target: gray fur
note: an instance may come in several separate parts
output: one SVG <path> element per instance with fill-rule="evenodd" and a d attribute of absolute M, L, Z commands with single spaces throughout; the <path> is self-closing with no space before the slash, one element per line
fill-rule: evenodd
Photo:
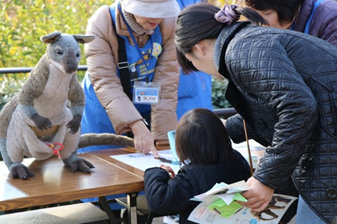
<path fill-rule="evenodd" d="M 41 58 L 32 71 L 26 82 L 18 94 L 7 103 L 0 114 L 0 149 L 5 163 L 11 172 L 11 176 L 26 179 L 30 172 L 22 163 L 24 156 L 33 157 L 39 160 L 47 159 L 53 155 L 53 151 L 46 143 L 60 142 L 64 144 L 64 148 L 61 154 L 61 158 L 68 161 L 71 155 L 74 159 L 77 155 L 73 155 L 76 151 L 78 142 L 80 137 L 79 132 L 80 122 L 84 106 L 84 92 L 76 77 L 76 73 L 81 54 L 80 50 L 79 43 L 87 43 L 93 40 L 95 36 L 76 35 L 62 34 L 58 32 L 54 32 L 40 38 L 44 43 L 48 43 L 47 52 Z M 82 166 L 84 173 L 94 166 L 85 160 L 87 167 L 83 166 L 83 159 L 77 157 L 74 161 L 81 164 L 79 170 Z M 39 131 L 43 137 L 38 137 L 35 130 Z M 47 131 L 52 129 L 55 130 L 52 134 Z M 67 106 L 67 100 L 70 104 L 70 110 Z M 17 170 L 13 174 L 13 169 Z"/>
<path fill-rule="evenodd" d="M 8 155 L 6 147 L 6 140 L 7 132 L 10 120 L 11 120 L 12 115 L 14 112 L 18 104 L 17 97 L 17 95 L 13 97 L 11 101 L 10 101 L 5 105 L 1 111 L 0 116 L 0 149 L 2 157 L 4 162 L 7 167 L 10 167 L 12 163 Z"/>

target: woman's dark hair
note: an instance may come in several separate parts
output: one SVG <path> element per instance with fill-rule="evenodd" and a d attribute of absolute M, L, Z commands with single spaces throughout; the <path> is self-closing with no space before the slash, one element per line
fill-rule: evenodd
<path fill-rule="evenodd" d="M 256 10 L 274 10 L 277 12 L 278 18 L 280 24 L 287 23 L 291 22 L 297 16 L 299 7 L 303 4 L 304 0 L 244 0 L 244 4 L 247 6 L 252 8 Z"/>
<path fill-rule="evenodd" d="M 229 162 L 233 155 L 233 149 L 226 129 L 219 117 L 211 111 L 206 109 L 197 108 L 190 111 L 183 115 L 177 126 L 175 138 L 176 152 L 182 163 L 186 160 L 190 160 L 194 165 L 205 165 L 225 161 Z"/>
<path fill-rule="evenodd" d="M 177 25 L 175 33 L 175 40 L 177 51 L 177 55 L 178 61 L 181 66 L 183 71 L 186 73 L 193 71 L 198 71 L 191 62 L 186 59 L 185 54 L 191 52 L 194 45 L 195 45 L 202 40 L 207 39 L 213 39 L 218 37 L 221 31 L 226 24 L 218 22 L 214 17 L 216 13 L 220 10 L 217 6 L 205 2 L 201 2 L 196 4 L 191 5 L 182 10 L 178 18 Z M 240 7 L 236 7 L 235 12 L 236 14 L 245 16 L 248 19 L 257 24 L 266 24 L 266 22 L 258 13 L 253 10 L 249 8 Z"/>

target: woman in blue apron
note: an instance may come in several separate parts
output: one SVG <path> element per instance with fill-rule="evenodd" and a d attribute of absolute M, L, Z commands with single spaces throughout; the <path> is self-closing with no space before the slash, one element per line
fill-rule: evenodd
<path fill-rule="evenodd" d="M 87 32 L 95 36 L 96 43 L 84 46 L 88 66 L 88 70 L 83 81 L 86 102 L 81 125 L 81 133 L 114 133 L 121 134 L 132 133 L 135 141 L 135 148 L 144 153 L 152 151 L 155 156 L 157 152 L 153 142 L 167 142 L 167 132 L 175 129 L 177 123 L 176 110 L 179 75 L 179 68 L 176 59 L 174 40 L 174 33 L 176 22 L 176 17 L 180 11 L 179 6 L 175 0 L 150 1 L 132 0 L 116 1 L 113 5 L 100 7 L 90 19 L 87 26 Z M 93 146 L 79 149 L 78 152 L 85 152 L 120 147 L 113 145 Z M 119 197 L 126 195 L 111 195 L 107 199 Z M 96 201 L 96 198 L 84 199 L 84 201 Z M 118 206 L 111 204 L 112 209 L 118 209 Z"/>
<path fill-rule="evenodd" d="M 135 148 L 145 154 L 151 151 L 156 155 L 157 154 L 154 142 L 163 144 L 167 142 L 167 132 L 175 129 L 177 123 L 176 110 L 178 81 L 179 83 L 179 71 L 175 54 L 174 33 L 176 18 L 179 12 L 179 5 L 174 0 L 166 0 L 158 2 L 151 2 L 136 0 L 123 0 L 114 4 L 110 7 L 106 6 L 100 7 L 88 22 L 87 32 L 96 36 L 96 42 L 91 45 L 86 45 L 85 50 L 88 66 L 88 70 L 83 82 L 86 99 L 86 104 L 83 115 L 81 133 L 114 133 L 121 134 L 132 133 L 135 143 Z M 84 152 L 119 147 L 112 145 L 94 146 L 79 149 L 79 152 Z M 121 51 L 126 57 L 125 61 L 121 61 Z M 123 46 L 126 50 L 121 50 Z"/>

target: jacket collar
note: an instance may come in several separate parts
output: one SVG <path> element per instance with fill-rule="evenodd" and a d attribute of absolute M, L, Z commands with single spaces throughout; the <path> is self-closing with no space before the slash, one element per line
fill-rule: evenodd
<path fill-rule="evenodd" d="M 117 6 L 117 3 L 115 9 L 116 26 L 116 31 L 118 35 L 123 36 L 127 36 L 129 37 L 130 35 L 126 25 L 123 20 L 122 16 Z"/>
<path fill-rule="evenodd" d="M 215 44 L 214 59 L 217 69 L 224 77 L 228 79 L 228 74 L 226 66 L 224 62 L 225 54 L 227 48 L 230 41 L 234 38 L 235 34 L 239 32 L 240 29 L 244 27 L 251 23 L 247 21 L 243 22 L 239 22 L 233 23 L 234 24 L 228 26 L 224 26 L 218 38 L 217 39 Z"/>

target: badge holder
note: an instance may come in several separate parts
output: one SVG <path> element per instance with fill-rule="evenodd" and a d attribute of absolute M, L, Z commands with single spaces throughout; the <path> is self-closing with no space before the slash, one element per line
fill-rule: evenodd
<path fill-rule="evenodd" d="M 135 81 L 134 84 L 134 91 L 133 102 L 136 104 L 154 104 L 159 102 L 160 91 L 161 89 L 161 85 L 156 83 L 150 82 L 145 82 Z"/>

